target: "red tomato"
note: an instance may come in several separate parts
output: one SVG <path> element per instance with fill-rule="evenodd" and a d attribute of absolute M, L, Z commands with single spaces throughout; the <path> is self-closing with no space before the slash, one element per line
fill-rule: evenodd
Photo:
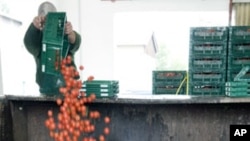
<path fill-rule="evenodd" d="M 59 105 L 59 107 L 62 103 L 62 99 L 58 98 L 56 100 L 57 105 Z"/>
<path fill-rule="evenodd" d="M 104 122 L 107 124 L 111 123 L 110 122 L 110 117 L 106 116 L 104 119 Z"/>
<path fill-rule="evenodd" d="M 94 76 L 90 75 L 92 76 L 89 76 L 87 80 L 90 81 L 94 80 Z"/>
<path fill-rule="evenodd" d="M 81 65 L 79 68 L 81 71 L 85 68 Z"/>
<path fill-rule="evenodd" d="M 48 110 L 48 116 L 51 117 L 53 116 L 53 114 L 52 110 Z"/>
<path fill-rule="evenodd" d="M 104 130 L 104 134 L 107 135 L 110 133 L 110 129 L 107 127 L 105 127 Z"/>

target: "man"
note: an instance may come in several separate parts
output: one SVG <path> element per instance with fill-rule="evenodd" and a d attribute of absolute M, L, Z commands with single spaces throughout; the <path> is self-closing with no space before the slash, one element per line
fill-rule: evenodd
<path fill-rule="evenodd" d="M 40 93 L 48 95 L 52 95 L 59 94 L 59 87 L 63 86 L 64 85 L 64 81 L 62 76 L 59 76 L 43 73 L 41 69 L 41 62 L 42 42 L 43 32 L 42 32 L 44 24 L 46 21 L 46 16 L 48 12 L 56 12 L 56 8 L 55 7 L 52 3 L 48 2 L 43 2 L 39 7 L 38 12 L 38 16 L 35 17 L 30 25 L 27 30 L 24 37 L 24 42 L 25 46 L 28 51 L 28 52 L 32 54 L 35 60 L 36 64 L 36 83 L 39 85 L 40 89 L 39 88 Z M 72 65 L 75 66 L 74 60 L 74 56 L 75 52 L 79 49 L 81 42 L 81 37 L 77 32 L 73 30 L 72 24 L 68 21 L 65 25 L 65 33 L 68 37 L 69 45 L 69 50 L 67 56 L 71 56 L 73 61 Z"/>

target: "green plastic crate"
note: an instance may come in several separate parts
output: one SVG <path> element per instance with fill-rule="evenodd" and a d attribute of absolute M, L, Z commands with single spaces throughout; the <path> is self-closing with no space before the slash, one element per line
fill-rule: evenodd
<path fill-rule="evenodd" d="M 162 87 L 170 85 L 178 86 L 181 85 L 182 82 L 184 83 L 182 85 L 186 85 L 186 80 L 185 79 L 180 81 L 175 82 L 171 81 L 153 81 L 153 87 Z"/>
<path fill-rule="evenodd" d="M 155 94 L 174 94 L 178 93 L 179 94 L 186 94 L 186 84 L 187 71 L 153 71 L 153 79 L 152 93 Z M 180 86 L 180 90 L 179 88 Z"/>
<path fill-rule="evenodd" d="M 228 49 L 228 53 L 229 55 L 240 56 L 245 56 L 250 54 L 250 41 L 236 41 L 234 42 L 229 42 Z"/>
<path fill-rule="evenodd" d="M 60 73 L 60 63 L 62 59 L 66 57 L 69 48 L 69 44 L 67 35 L 65 35 L 64 31 L 66 20 L 66 13 L 64 12 L 49 12 L 46 17 L 46 20 L 43 31 L 42 48 L 41 58 L 42 72 L 51 74 L 55 75 L 59 75 Z"/>
<path fill-rule="evenodd" d="M 250 39 L 250 26 L 232 26 L 230 27 L 229 28 L 229 40 L 232 41 L 249 41 Z"/>
<path fill-rule="evenodd" d="M 247 79 L 246 76 L 249 76 L 250 72 L 250 67 L 248 66 L 246 66 L 242 68 L 239 73 L 235 76 L 234 81 L 241 81 L 250 82 L 250 78 L 248 77 Z"/>
<path fill-rule="evenodd" d="M 46 17 L 46 21 L 43 32 L 43 41 L 41 41 L 45 44 L 51 45 L 52 46 L 56 46 L 62 49 L 62 56 L 65 57 L 66 57 L 67 51 L 68 53 L 69 44 L 67 35 L 65 33 L 65 24 L 67 20 L 66 13 L 64 12 L 49 12 Z"/>
<path fill-rule="evenodd" d="M 186 94 L 186 87 L 184 86 L 181 87 L 178 93 L 177 92 L 179 87 L 177 84 L 176 86 L 172 86 L 160 87 L 153 87 L 153 93 L 154 95 L 163 94 L 173 94 L 171 95 L 175 94 L 179 94 L 181 95 Z"/>
<path fill-rule="evenodd" d="M 190 49 L 189 51 L 190 55 L 194 56 L 195 55 L 200 55 L 198 56 L 205 55 L 203 56 L 208 55 L 226 55 L 227 51 L 227 44 L 229 44 L 225 41 L 221 42 L 191 42 L 190 45 Z"/>
<path fill-rule="evenodd" d="M 225 89 L 225 94 L 230 97 L 245 97 L 250 96 L 250 84 L 247 82 L 236 81 L 232 81 L 230 82 L 226 82 Z"/>
<path fill-rule="evenodd" d="M 43 42 L 51 44 L 59 45 L 63 46 L 64 34 L 66 19 L 66 13 L 64 12 L 49 12 L 46 17 L 46 20 L 43 31 Z"/>
<path fill-rule="evenodd" d="M 92 88 L 86 87 L 84 88 L 85 87 L 81 88 L 84 92 L 92 93 L 96 93 L 94 92 L 99 93 L 119 93 L 119 87 L 111 88 L 113 89 L 103 88 Z"/>
<path fill-rule="evenodd" d="M 211 55 L 209 56 L 190 56 L 189 59 L 189 70 L 216 70 L 214 69 L 219 70 L 225 70 L 226 68 L 227 59 L 226 55 Z"/>
<path fill-rule="evenodd" d="M 191 27 L 190 30 L 190 41 L 226 41 L 228 38 L 228 28 L 226 27 Z"/>
<path fill-rule="evenodd" d="M 107 88 L 112 89 L 113 87 L 117 87 L 119 85 L 119 81 L 109 80 L 93 80 L 91 81 L 84 81 L 82 85 L 82 87 L 86 87 L 97 88 Z"/>
<path fill-rule="evenodd" d="M 242 87 L 225 87 L 225 91 L 228 92 L 236 92 L 236 93 L 240 92 L 244 92 L 245 94 L 245 92 L 250 93 L 250 88 L 249 90 L 248 86 L 244 87 L 240 86 Z"/>
<path fill-rule="evenodd" d="M 250 66 L 250 54 L 246 54 L 248 55 L 229 55 L 228 58 L 228 70 L 235 69 L 239 70 L 246 66 Z"/>
<path fill-rule="evenodd" d="M 195 70 L 197 71 L 191 71 L 190 69 L 189 74 L 189 82 L 194 83 L 221 83 L 225 83 L 226 81 L 226 72 L 223 70 L 219 71 L 209 70 L 211 71 L 203 70 L 199 71 Z"/>
<path fill-rule="evenodd" d="M 226 82 L 225 85 L 227 87 L 246 87 L 250 86 L 250 84 L 247 82 L 241 82 L 237 81 L 239 82 L 233 81 L 229 81 L 231 82 Z"/>
<path fill-rule="evenodd" d="M 187 71 L 153 71 L 153 81 L 156 82 L 161 81 L 173 83 L 178 83 L 182 81 L 186 76 L 187 75 Z"/>
<path fill-rule="evenodd" d="M 238 68 L 234 69 L 228 69 L 227 72 L 227 81 L 235 81 L 235 77 L 240 73 L 241 69 L 241 68 L 236 69 Z M 245 80 L 250 80 L 250 71 L 247 71 L 243 76 L 242 75 L 240 79 Z"/>
<path fill-rule="evenodd" d="M 188 92 L 189 95 L 202 96 L 220 96 L 225 95 L 225 83 L 189 83 L 189 87 Z"/>
<path fill-rule="evenodd" d="M 226 96 L 233 97 L 249 97 L 250 95 L 250 93 L 248 92 L 234 92 L 226 91 L 225 94 Z"/>
<path fill-rule="evenodd" d="M 109 80 L 94 80 L 92 81 L 84 81 L 82 87 L 81 91 L 82 91 L 86 92 L 87 96 L 91 94 L 91 93 L 95 93 L 95 94 L 97 98 L 108 97 L 112 97 L 119 93 L 119 81 Z"/>
<path fill-rule="evenodd" d="M 81 88 L 80 92 L 81 91 L 82 91 L 86 93 L 86 96 L 90 96 L 89 95 L 94 93 L 95 94 L 97 98 L 110 97 L 114 97 L 115 95 L 119 93 L 119 88 L 114 89 L 110 90 L 112 89 L 98 88 Z"/>

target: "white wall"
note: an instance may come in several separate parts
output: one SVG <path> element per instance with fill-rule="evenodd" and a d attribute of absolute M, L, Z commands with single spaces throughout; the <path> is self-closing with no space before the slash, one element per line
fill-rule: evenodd
<path fill-rule="evenodd" d="M 54 3 L 59 11 L 66 11 L 67 13 L 68 20 L 72 22 L 74 29 L 82 35 L 82 43 L 80 51 L 76 55 L 76 61 L 78 65 L 85 65 L 85 70 L 83 73 L 83 80 L 90 75 L 94 75 L 96 79 L 114 79 L 114 65 L 115 55 L 114 57 L 115 48 L 113 26 L 113 20 L 115 13 L 127 11 L 143 11 L 148 10 L 155 11 L 162 10 L 166 11 L 177 10 L 223 10 L 228 9 L 228 0 L 177 0 L 133 0 L 112 2 L 108 1 L 94 0 L 47 0 Z M 22 35 L 20 35 L 20 39 L 23 39 L 23 35 L 29 25 L 37 14 L 37 9 L 40 3 L 45 0 L 26 0 L 25 3 L 17 0 L 10 0 L 16 8 L 14 8 L 15 12 L 23 23 L 21 30 Z M 34 93 L 33 90 L 37 92 L 37 87 L 32 87 L 35 85 L 35 65 L 34 60 L 25 49 L 23 45 L 21 45 L 21 52 L 17 53 L 21 59 L 20 59 L 15 63 L 21 64 L 25 62 L 25 64 L 29 64 L 29 68 L 20 68 L 19 72 L 24 78 L 27 85 L 25 89 L 29 90 L 29 93 Z M 22 4 L 25 4 L 25 7 L 21 7 Z M 3 53 L 10 54 L 9 52 L 1 52 Z M 3 57 L 1 61 L 5 61 Z M 21 90 L 15 90 L 19 92 Z"/>
<path fill-rule="evenodd" d="M 115 12 L 132 11 L 146 11 L 144 10 L 157 11 L 162 10 L 166 11 L 179 10 L 177 11 L 184 10 L 190 11 L 199 10 L 223 10 L 228 9 L 228 4 L 229 0 L 192 0 L 193 1 L 181 0 L 143 0 L 119 1 L 115 2 L 96 0 L 80 0 L 80 20 L 80 24 L 83 41 L 81 57 L 82 61 L 81 63 L 85 66 L 84 76 L 93 75 L 98 79 L 114 79 L 114 50 L 114 46 L 113 19 Z"/>
<path fill-rule="evenodd" d="M 116 77 L 119 81 L 119 85 L 120 93 L 132 93 L 136 91 L 137 92 L 144 92 L 150 93 L 152 89 L 152 72 L 155 68 L 155 59 L 145 53 L 145 45 L 137 45 L 129 46 L 123 45 L 125 46 L 118 46 L 116 52 L 117 57 L 115 61 L 117 61 L 115 68 L 116 73 Z M 138 59 L 133 59 L 136 58 Z"/>

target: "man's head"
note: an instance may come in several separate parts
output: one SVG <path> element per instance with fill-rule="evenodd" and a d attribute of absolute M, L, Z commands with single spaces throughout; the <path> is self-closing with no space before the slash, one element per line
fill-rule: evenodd
<path fill-rule="evenodd" d="M 55 6 L 50 2 L 46 1 L 46 2 L 41 3 L 38 10 L 38 15 L 41 16 L 46 16 L 48 12 L 56 12 L 57 10 Z"/>

